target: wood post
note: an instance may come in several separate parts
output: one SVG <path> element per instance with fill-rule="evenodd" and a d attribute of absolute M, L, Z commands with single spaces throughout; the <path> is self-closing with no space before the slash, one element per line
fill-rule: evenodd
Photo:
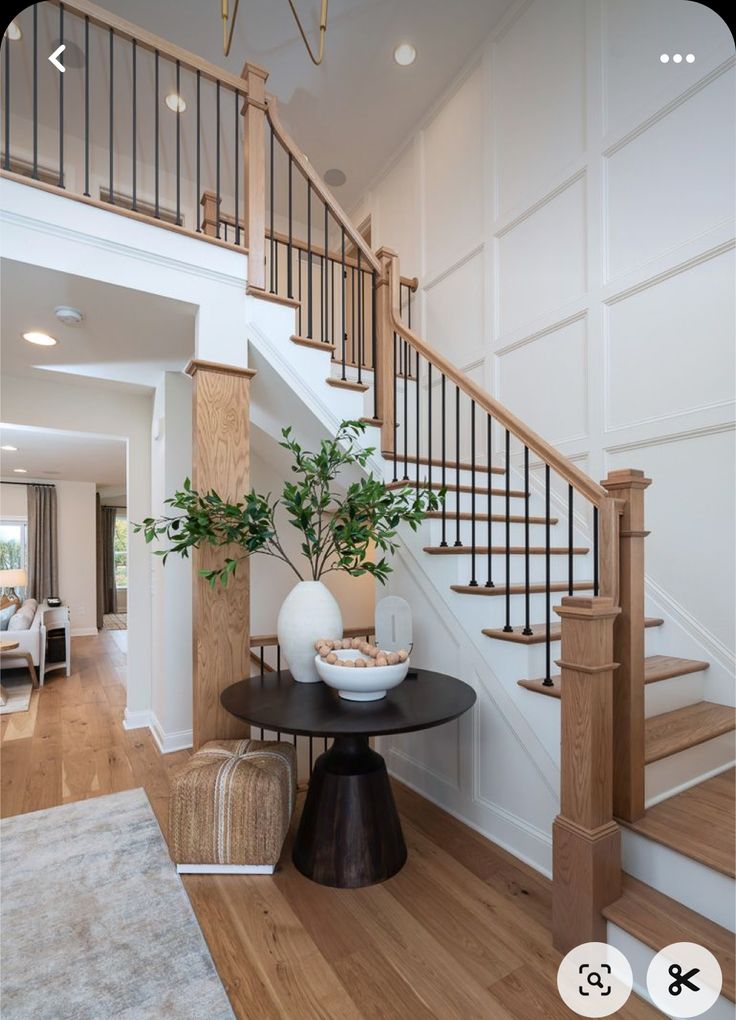
<path fill-rule="evenodd" d="M 394 335 L 392 325 L 392 307 L 398 304 L 398 293 L 394 293 L 400 285 L 398 255 L 393 250 L 383 247 L 375 253 L 381 262 L 382 272 L 378 285 L 376 308 L 377 321 L 376 332 L 377 362 L 375 380 L 377 387 L 377 416 L 382 421 L 381 432 L 381 448 L 384 453 L 393 453 L 396 439 L 396 410 L 394 406 Z"/>
<path fill-rule="evenodd" d="M 644 777 L 645 766 L 644 665 L 645 656 L 644 599 L 644 540 L 649 532 L 644 529 L 644 491 L 652 483 L 640 470 L 626 469 L 611 472 L 601 484 L 620 504 L 622 511 L 619 539 L 619 578 L 621 614 L 614 627 L 614 657 L 619 663 L 614 692 L 613 718 L 614 762 L 613 808 L 615 816 L 633 822 L 644 815 L 645 790 Z"/>
<path fill-rule="evenodd" d="M 561 707 L 561 810 L 553 825 L 553 943 L 562 954 L 579 944 L 590 941 L 606 941 L 606 923 L 600 910 L 621 896 L 620 832 L 612 813 L 613 674 L 617 664 L 613 660 L 613 622 L 620 612 L 610 597 L 565 597 L 555 610 L 561 618 Z"/>
<path fill-rule="evenodd" d="M 240 547 L 202 547 L 193 553 L 193 744 L 195 750 L 210 739 L 246 737 L 250 728 L 224 710 L 220 703 L 220 693 L 229 685 L 250 675 L 250 613 L 249 562 L 242 561 L 225 589 L 211 587 L 199 574 L 200 570 L 220 566 L 226 557 L 243 555 Z M 255 370 L 195 360 L 186 367 L 193 380 L 193 418 L 192 485 L 200 492 L 214 488 L 225 499 L 238 500 L 249 490 L 249 387 Z"/>
<path fill-rule="evenodd" d="M 218 209 L 218 203 L 215 193 L 211 192 L 204 192 L 200 201 L 203 208 L 201 225 L 203 233 L 213 237 L 217 235 Z"/>
<path fill-rule="evenodd" d="M 247 62 L 243 67 L 242 76 L 246 81 L 247 98 L 245 108 L 244 154 L 244 183 L 247 207 L 245 233 L 245 242 L 248 248 L 248 287 L 264 290 L 266 283 L 266 249 L 265 242 L 266 220 L 266 192 L 265 141 L 266 105 L 265 84 L 269 73 L 257 65 Z"/>

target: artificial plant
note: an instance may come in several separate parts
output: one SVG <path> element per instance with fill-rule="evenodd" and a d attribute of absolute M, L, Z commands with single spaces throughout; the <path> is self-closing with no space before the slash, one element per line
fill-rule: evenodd
<path fill-rule="evenodd" d="M 407 523 L 414 531 L 429 511 L 437 509 L 445 493 L 404 487 L 392 490 L 370 473 L 341 492 L 335 489 L 334 483 L 343 470 L 356 466 L 364 470 L 375 449 L 362 447 L 357 441 L 367 427 L 362 421 L 343 421 L 334 439 L 322 440 L 318 452 L 305 451 L 293 436 L 291 427 L 283 428 L 280 446 L 290 452 L 295 479 L 285 482 L 280 496 L 262 495 L 252 490 L 238 503 L 229 503 L 214 490 L 202 494 L 191 487 L 190 479 L 165 503 L 181 514 L 147 519 L 133 527 L 137 533 L 143 530 L 147 544 L 164 537 L 171 545 L 155 552 L 165 560 L 173 553 L 187 558 L 191 548 L 206 544 L 214 546 L 240 545 L 243 555 L 227 557 L 220 568 L 199 571 L 214 588 L 218 580 L 224 587 L 240 561 L 257 552 L 285 562 L 300 580 L 319 580 L 332 571 L 343 571 L 355 576 L 370 574 L 383 584 L 392 569 L 384 554 L 378 560 L 371 559 L 371 546 L 383 553 L 394 553 L 398 546 L 396 535 L 399 524 Z M 302 533 L 301 550 L 310 570 L 307 578 L 284 549 L 276 529 L 275 514 L 280 506 L 285 512 L 290 524 Z"/>

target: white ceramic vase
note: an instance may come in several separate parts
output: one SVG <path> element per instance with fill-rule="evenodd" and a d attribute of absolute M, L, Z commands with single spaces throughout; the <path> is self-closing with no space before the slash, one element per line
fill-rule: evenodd
<path fill-rule="evenodd" d="M 279 612 L 277 623 L 278 640 L 291 672 L 296 681 L 306 683 L 321 682 L 315 664 L 315 642 L 320 638 L 337 638 L 343 635 L 343 624 L 339 604 L 321 581 L 300 581 L 291 591 L 284 601 Z"/>

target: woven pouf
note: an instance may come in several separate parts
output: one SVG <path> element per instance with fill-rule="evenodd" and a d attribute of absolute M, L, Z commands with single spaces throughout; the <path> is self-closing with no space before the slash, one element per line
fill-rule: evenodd
<path fill-rule="evenodd" d="M 172 779 L 169 807 L 169 839 L 171 855 L 180 873 L 272 873 L 278 861 L 294 809 L 296 789 L 296 757 L 294 747 L 287 742 L 244 740 L 212 740 L 194 754 Z"/>

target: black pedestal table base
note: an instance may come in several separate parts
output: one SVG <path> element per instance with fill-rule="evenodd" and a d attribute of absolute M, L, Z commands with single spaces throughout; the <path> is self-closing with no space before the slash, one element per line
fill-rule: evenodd
<path fill-rule="evenodd" d="M 341 736 L 315 762 L 293 850 L 293 862 L 301 873 L 320 884 L 343 888 L 356 888 L 384 881 L 398 872 L 406 861 L 407 851 L 384 760 L 381 755 L 370 749 L 367 737 Z"/>

